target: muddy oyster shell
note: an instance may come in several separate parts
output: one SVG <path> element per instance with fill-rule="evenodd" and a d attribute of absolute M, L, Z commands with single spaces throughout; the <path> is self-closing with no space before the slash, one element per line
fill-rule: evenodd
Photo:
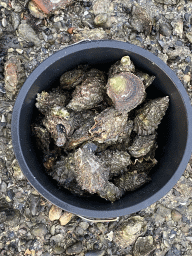
<path fill-rule="evenodd" d="M 139 172 L 139 173 L 136 171 L 133 172 L 128 172 L 122 175 L 114 180 L 114 184 L 121 190 L 125 192 L 126 191 L 133 191 L 137 189 L 143 185 L 147 182 L 151 180 L 145 172 Z"/>
<path fill-rule="evenodd" d="M 150 135 L 146 136 L 137 136 L 134 140 L 132 145 L 128 148 L 129 152 L 133 157 L 138 158 L 144 156 L 148 153 L 149 153 L 153 146 L 155 142 L 156 135 Z"/>
<path fill-rule="evenodd" d="M 94 107 L 103 100 L 103 96 L 105 88 L 105 76 L 103 72 L 99 70 L 95 69 L 91 69 L 88 73 L 87 71 L 87 77 L 81 85 L 76 86 L 76 87 L 72 95 L 72 99 L 66 107 L 75 111 L 79 111 L 93 108 Z"/>
<path fill-rule="evenodd" d="M 129 166 L 129 171 L 132 172 L 137 171 L 137 173 L 141 173 L 144 172 L 148 174 L 154 166 L 158 163 L 156 159 L 153 157 L 147 156 L 149 157 L 143 157 L 138 159 L 134 159 L 136 160 Z"/>
<path fill-rule="evenodd" d="M 89 132 L 89 129 L 93 126 L 94 122 L 94 115 L 92 115 L 89 119 L 85 120 L 84 124 L 72 134 L 72 136 L 70 137 L 66 146 L 67 150 L 75 149 L 78 146 L 87 141 L 91 139 L 91 136 Z"/>
<path fill-rule="evenodd" d="M 145 87 L 145 89 L 152 84 L 156 77 L 152 75 L 152 76 L 148 74 L 136 69 L 135 71 L 135 75 L 141 79 Z"/>
<path fill-rule="evenodd" d="M 164 116 L 169 104 L 169 98 L 167 95 L 166 97 L 160 98 L 158 98 L 154 100 L 152 100 L 144 105 L 144 107 L 139 110 L 137 115 L 134 120 L 134 131 L 137 132 L 138 135 L 149 135 L 154 133 L 161 121 L 163 117 Z"/>
<path fill-rule="evenodd" d="M 128 112 L 135 108 L 141 103 L 142 103 L 144 99 L 146 94 L 145 92 L 145 88 L 142 81 L 136 76 L 133 74 L 129 72 L 122 72 L 118 74 L 117 74 L 108 80 L 107 87 L 107 93 L 108 95 L 112 100 L 114 104 L 116 109 L 119 111 L 126 111 Z"/>
<path fill-rule="evenodd" d="M 122 113 L 118 111 L 111 107 L 112 108 L 107 108 L 94 118 L 95 122 L 93 126 L 89 131 L 92 137 L 92 140 L 101 143 L 112 144 L 116 142 L 124 133 L 125 129 L 127 126 L 127 122 L 128 116 L 126 112 Z"/>
<path fill-rule="evenodd" d="M 64 73 L 60 78 L 60 84 L 63 89 L 71 89 L 78 85 L 85 79 L 87 66 L 82 66 L 82 65 L 75 69 L 71 70 Z"/>
<path fill-rule="evenodd" d="M 74 129 L 73 122 L 74 121 L 73 114 L 68 112 L 68 111 L 66 108 L 58 106 L 54 106 L 54 107 L 50 109 L 50 110 L 43 120 L 43 124 L 49 132 L 50 133 L 52 138 L 55 140 L 55 144 L 59 147 L 64 146 L 66 142 L 67 136 L 69 136 L 73 133 Z"/>
<path fill-rule="evenodd" d="M 42 91 L 42 92 L 37 94 L 36 100 L 36 104 L 35 105 L 42 114 L 44 114 L 49 111 L 52 107 L 57 105 L 58 106 L 65 106 L 66 98 L 66 96 L 59 91 L 61 90 L 56 89 L 51 92 L 47 93 L 49 92 Z"/>
<path fill-rule="evenodd" d="M 44 128 L 38 125 L 34 125 L 34 127 L 32 129 L 36 137 L 36 141 L 38 149 L 39 149 L 44 153 L 50 152 L 49 151 L 49 147 L 51 139 L 50 136 L 49 132 Z"/>
<path fill-rule="evenodd" d="M 90 151 L 85 148 L 80 148 L 75 152 L 74 156 L 76 169 L 76 178 L 77 182 L 83 190 L 85 190 L 92 194 L 95 193 L 99 194 L 101 197 L 111 201 L 114 201 L 120 197 L 120 192 L 118 188 L 112 183 L 108 181 L 109 175 L 109 169 L 108 169 L 103 165 L 101 160 Z"/>
<path fill-rule="evenodd" d="M 100 157 L 102 161 L 105 165 L 106 167 L 110 169 L 110 176 L 116 175 L 114 176 L 116 176 L 121 173 L 121 171 L 127 167 L 127 166 L 131 164 L 130 155 L 125 151 L 120 151 L 116 150 L 116 151 L 108 149 L 101 153 Z"/>
<path fill-rule="evenodd" d="M 25 74 L 24 69 L 22 66 L 22 64 L 20 58 L 17 56 L 12 56 L 6 61 L 5 66 L 5 73 L 4 71 L 5 79 L 5 85 L 6 93 L 7 97 L 11 100 L 15 97 L 19 89 L 20 89 L 24 82 L 26 77 Z"/>
<path fill-rule="evenodd" d="M 116 74 L 123 72 L 133 72 L 135 71 L 135 67 L 129 56 L 125 56 L 121 58 L 122 59 L 118 61 L 110 67 L 109 72 L 109 78 L 113 77 Z"/>

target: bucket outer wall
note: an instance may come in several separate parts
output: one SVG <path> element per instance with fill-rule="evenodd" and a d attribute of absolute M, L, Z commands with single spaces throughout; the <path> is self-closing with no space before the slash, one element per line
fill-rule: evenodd
<path fill-rule="evenodd" d="M 23 172 L 33 187 L 47 199 L 54 204 L 63 209 L 78 215 L 96 218 L 107 218 L 120 216 L 130 214 L 145 208 L 158 200 L 162 197 L 172 188 L 182 175 L 190 158 L 192 149 L 192 110 L 189 98 L 182 84 L 173 71 L 161 60 L 151 53 L 137 46 L 128 43 L 110 40 L 105 40 L 101 41 L 87 41 L 72 45 L 61 50 L 51 56 L 38 66 L 27 79 L 20 91 L 15 103 L 12 118 L 12 139 L 15 155 Z M 59 190 L 55 183 L 45 172 L 42 164 L 38 159 L 37 152 L 31 138 L 31 125 L 36 95 L 43 90 L 47 90 L 58 81 L 59 77 L 66 71 L 70 70 L 80 64 L 98 65 L 102 68 L 107 67 L 125 55 L 129 55 L 132 60 L 137 67 L 157 76 L 155 80 L 148 90 L 149 95 L 153 98 L 169 95 L 170 99 L 170 105 L 164 118 L 158 129 L 158 153 L 157 157 L 158 163 L 151 175 L 152 181 L 133 192 L 127 194 L 113 204 L 97 197 L 85 198 L 73 195 L 68 191 Z"/>

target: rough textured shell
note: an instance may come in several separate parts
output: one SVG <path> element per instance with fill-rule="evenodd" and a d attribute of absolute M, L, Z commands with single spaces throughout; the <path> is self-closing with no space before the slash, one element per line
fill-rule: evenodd
<path fill-rule="evenodd" d="M 89 130 L 90 134 L 93 136 L 92 140 L 101 143 L 111 144 L 116 142 L 124 133 L 125 129 L 127 126 L 127 120 L 128 116 L 125 112 L 123 113 L 119 112 L 113 108 L 108 108 L 103 111 L 97 116 L 95 118 L 95 123 L 93 127 Z"/>
<path fill-rule="evenodd" d="M 116 109 L 119 111 L 125 111 L 129 112 L 131 110 L 135 108 L 144 100 L 145 96 L 145 90 L 144 86 L 142 82 L 138 77 L 133 74 L 129 72 L 122 72 L 109 79 L 107 85 L 107 93 L 108 95 L 112 100 L 114 104 Z"/>
<path fill-rule="evenodd" d="M 120 190 L 127 191 L 133 191 L 137 189 L 143 185 L 150 180 L 150 179 L 145 172 L 137 173 L 139 172 L 136 171 L 132 172 L 128 172 L 122 175 L 118 178 L 116 178 L 114 182 L 117 187 L 119 187 Z"/>
<path fill-rule="evenodd" d="M 91 193 L 96 193 L 107 200 L 114 201 L 118 198 L 120 197 L 120 192 L 118 188 L 112 183 L 108 181 L 109 175 L 109 169 L 108 169 L 103 165 L 101 160 L 91 152 L 91 151 L 84 148 L 80 148 L 75 152 L 74 159 L 75 157 L 76 175 L 76 179 L 78 183 L 83 190 L 86 190 Z"/>
<path fill-rule="evenodd" d="M 123 72 L 133 72 L 135 71 L 135 67 L 129 56 L 125 56 L 120 59 L 122 60 L 117 61 L 115 64 L 110 67 L 109 72 L 109 78 L 113 77 L 116 74 Z"/>
<path fill-rule="evenodd" d="M 95 69 L 91 69 L 87 74 L 87 78 L 85 80 L 81 85 L 77 86 L 76 87 L 72 95 L 72 99 L 66 107 L 75 111 L 79 111 L 93 108 L 94 107 L 103 100 L 103 96 L 105 87 L 105 77 L 103 72 L 99 70 Z"/>
<path fill-rule="evenodd" d="M 58 106 L 65 106 L 66 98 L 67 97 L 58 90 L 52 90 L 54 91 L 47 93 L 49 92 L 42 91 L 42 92 L 37 94 L 36 100 L 36 104 L 35 104 L 39 111 L 44 114 L 49 111 L 52 107 L 57 105 Z"/>
<path fill-rule="evenodd" d="M 75 69 L 70 71 L 65 72 L 60 78 L 60 84 L 63 89 L 71 89 L 80 84 L 85 78 L 86 72 L 85 74 L 85 69 L 81 68 L 77 68 L 79 69 Z"/>
<path fill-rule="evenodd" d="M 137 115 L 134 120 L 134 131 L 138 133 L 138 135 L 149 135 L 154 133 L 161 121 L 163 117 L 164 116 L 169 104 L 169 98 L 167 95 L 166 97 L 160 98 L 153 100 L 152 100 L 144 105 L 144 107 L 139 110 Z"/>
<path fill-rule="evenodd" d="M 73 115 L 68 112 L 66 108 L 63 108 L 59 106 L 54 106 L 48 113 L 43 120 L 43 124 L 49 132 L 51 135 L 51 136 L 55 141 L 56 145 L 60 147 L 65 145 L 67 136 L 69 136 L 73 133 L 74 129 L 73 122 L 74 120 Z"/>
<path fill-rule="evenodd" d="M 110 176 L 116 175 L 120 174 L 122 170 L 126 168 L 127 166 L 131 164 L 130 155 L 125 151 L 121 151 L 115 150 L 117 151 L 107 149 L 103 152 L 102 152 L 100 157 L 103 162 L 110 170 Z"/>
<path fill-rule="evenodd" d="M 129 152 L 132 156 L 136 158 L 144 156 L 148 153 L 149 153 L 155 142 L 155 139 L 156 135 L 150 135 L 146 136 L 138 136 L 134 139 L 133 144 L 128 148 Z"/>

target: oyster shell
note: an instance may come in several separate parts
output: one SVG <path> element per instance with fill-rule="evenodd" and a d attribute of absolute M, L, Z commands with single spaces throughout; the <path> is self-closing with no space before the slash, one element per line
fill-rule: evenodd
<path fill-rule="evenodd" d="M 105 143 L 109 145 L 114 143 L 118 141 L 118 139 L 122 137 L 127 126 L 127 121 L 128 117 L 127 113 L 124 112 L 122 113 L 116 110 L 112 107 L 111 108 L 107 108 L 94 118 L 95 122 L 95 123 L 91 128 L 89 131 L 92 137 L 92 140 L 101 143 Z"/>
<path fill-rule="evenodd" d="M 137 171 L 137 173 L 143 173 L 141 172 L 149 173 L 153 167 L 157 164 L 157 160 L 156 159 L 149 156 L 148 157 L 138 158 L 140 159 L 135 159 L 135 160 L 129 167 L 129 171 L 132 172 Z"/>
<path fill-rule="evenodd" d="M 134 131 L 137 132 L 138 135 L 149 135 L 154 133 L 161 121 L 163 117 L 164 116 L 169 104 L 169 98 L 167 95 L 166 97 L 160 98 L 158 98 L 154 100 L 152 100 L 144 105 L 144 107 L 139 110 L 137 115 L 134 120 Z"/>
<path fill-rule="evenodd" d="M 53 91 L 48 93 L 49 92 L 42 91 L 42 92 L 37 94 L 36 100 L 36 104 L 35 105 L 42 114 L 44 114 L 50 110 L 48 109 L 50 109 L 55 106 L 59 106 L 64 107 L 65 105 L 66 100 L 66 96 L 59 91 L 58 89 L 54 89 Z"/>
<path fill-rule="evenodd" d="M 123 72 L 133 72 L 135 71 L 135 67 L 129 56 L 125 56 L 121 58 L 122 59 L 118 61 L 110 67 L 109 72 L 109 78 L 113 77 L 116 74 Z"/>
<path fill-rule="evenodd" d="M 108 95 L 112 100 L 114 104 L 116 109 L 119 111 L 126 111 L 128 112 L 135 108 L 141 103 L 142 103 L 144 99 L 146 94 L 145 92 L 145 88 L 142 81 L 138 77 L 133 74 L 129 72 L 122 72 L 118 74 L 117 74 L 109 79 L 108 78 L 107 89 L 107 93 Z"/>
<path fill-rule="evenodd" d="M 120 151 L 116 150 L 116 151 L 108 149 L 101 153 L 100 157 L 102 161 L 105 165 L 106 167 L 110 169 L 110 176 L 116 176 L 120 174 L 122 170 L 126 168 L 127 166 L 131 164 L 130 156 L 127 152 L 123 151 Z"/>
<path fill-rule="evenodd" d="M 68 112 L 68 111 L 66 108 L 58 106 L 54 106 L 54 107 L 50 109 L 50 110 L 47 114 L 43 120 L 43 124 L 49 132 L 54 140 L 56 145 L 59 147 L 64 146 L 66 142 L 67 136 L 69 136 L 73 133 L 74 129 L 73 122 L 74 121 L 73 114 Z"/>
<path fill-rule="evenodd" d="M 75 149 L 78 146 L 87 141 L 91 139 L 91 136 L 89 132 L 89 129 L 93 126 L 94 122 L 94 115 L 92 115 L 89 119 L 85 120 L 84 124 L 72 134 L 72 136 L 70 137 L 66 146 L 67 150 Z"/>
<path fill-rule="evenodd" d="M 152 75 L 152 76 L 148 74 L 136 69 L 135 71 L 135 75 L 141 79 L 145 87 L 145 89 L 152 84 L 156 77 Z"/>
<path fill-rule="evenodd" d="M 105 89 L 105 76 L 103 72 L 99 70 L 95 69 L 91 69 L 87 74 L 87 78 L 85 79 L 81 85 L 76 86 L 76 87 L 72 95 L 72 99 L 66 107 L 75 111 L 79 111 L 93 108 L 94 107 L 103 100 L 103 96 Z"/>
<path fill-rule="evenodd" d="M 137 136 L 134 140 L 132 145 L 128 148 L 129 152 L 133 157 L 138 158 L 144 156 L 148 153 L 149 153 L 153 146 L 155 142 L 156 135 L 150 135 L 146 136 Z"/>
<path fill-rule="evenodd" d="M 77 182 L 83 190 L 85 190 L 92 194 L 95 193 L 99 194 L 102 198 L 104 198 L 113 202 L 114 201 L 119 198 L 121 194 L 118 188 L 112 183 L 108 181 L 109 175 L 109 169 L 108 169 L 103 165 L 101 160 L 90 151 L 85 148 L 80 148 L 75 152 L 74 156 L 76 169 L 76 178 Z"/>
<path fill-rule="evenodd" d="M 5 85 L 6 93 L 7 97 L 11 100 L 13 100 L 17 93 L 19 89 L 20 89 L 24 82 L 26 77 L 25 74 L 24 69 L 21 62 L 21 58 L 20 58 L 17 56 L 12 56 L 6 61 L 4 70 L 6 71 L 4 72 L 5 78 Z"/>
<path fill-rule="evenodd" d="M 143 185 L 147 182 L 151 180 L 145 172 L 139 172 L 139 173 L 136 171 L 133 172 L 128 172 L 122 175 L 114 180 L 114 184 L 122 191 L 133 191 L 137 189 Z"/>
<path fill-rule="evenodd" d="M 78 85 L 85 79 L 86 75 L 86 70 L 87 66 L 80 66 L 76 69 L 75 69 L 65 72 L 60 78 L 60 84 L 63 89 L 71 89 L 77 86 Z"/>
<path fill-rule="evenodd" d="M 34 125 L 32 129 L 35 135 L 36 139 L 37 146 L 39 150 L 41 150 L 44 154 L 48 152 L 49 152 L 50 138 L 51 140 L 49 132 L 44 128 L 38 125 Z"/>

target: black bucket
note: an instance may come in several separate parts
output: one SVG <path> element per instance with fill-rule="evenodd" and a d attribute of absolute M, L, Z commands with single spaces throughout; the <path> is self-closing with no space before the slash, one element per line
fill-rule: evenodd
<path fill-rule="evenodd" d="M 12 140 L 16 156 L 23 172 L 33 187 L 47 199 L 54 204 L 67 211 L 83 216 L 97 218 L 105 218 L 121 216 L 135 212 L 147 207 L 161 198 L 172 188 L 181 176 L 185 169 L 190 157 L 192 149 L 192 110 L 188 96 L 182 84 L 173 71 L 161 60 L 149 52 L 137 46 L 122 42 L 105 40 L 107 41 L 88 41 L 70 46 L 54 54 L 37 67 L 28 78 L 24 84 L 16 100 L 13 112 L 12 121 Z M 156 78 L 153 83 L 147 90 L 148 95 L 152 98 L 166 96 L 170 96 L 170 104 L 165 116 L 158 129 L 158 148 L 156 156 L 158 163 L 154 168 L 151 175 L 152 181 L 133 192 L 127 193 L 119 200 L 113 203 L 107 201 L 96 196 L 87 198 L 76 196 L 65 190 L 60 190 L 50 176 L 46 174 L 42 163 L 39 159 L 31 134 L 31 124 L 35 111 L 35 103 L 36 95 L 43 90 L 47 90 L 58 83 L 59 77 L 66 71 L 73 69 L 78 65 L 87 63 L 105 69 L 125 55 L 129 55 L 131 59 L 138 68 L 156 76 Z"/>

